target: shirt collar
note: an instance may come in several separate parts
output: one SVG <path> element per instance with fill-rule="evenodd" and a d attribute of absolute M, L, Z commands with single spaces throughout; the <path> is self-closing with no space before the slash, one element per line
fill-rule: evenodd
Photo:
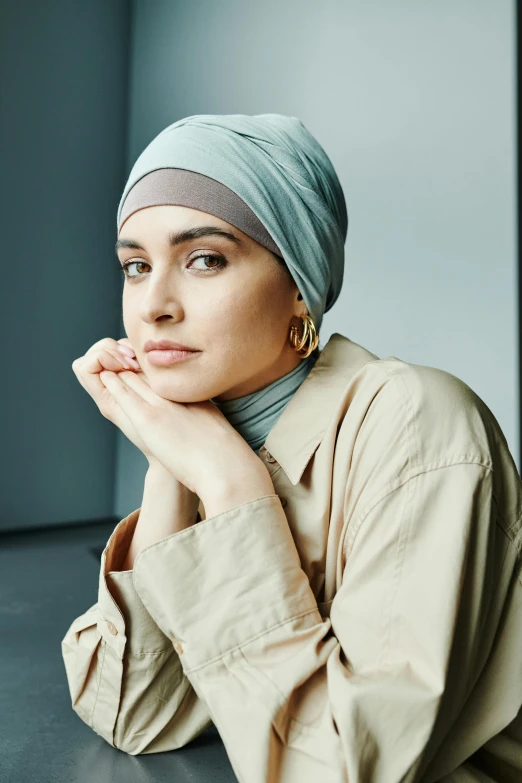
<path fill-rule="evenodd" d="M 297 390 L 270 431 L 259 453 L 268 452 L 281 466 L 293 485 L 298 483 L 307 465 L 322 439 L 332 418 L 336 415 L 337 403 L 341 400 L 344 391 L 355 374 L 368 362 L 378 360 L 378 356 L 341 334 L 334 333 L 322 350 L 314 366 Z"/>

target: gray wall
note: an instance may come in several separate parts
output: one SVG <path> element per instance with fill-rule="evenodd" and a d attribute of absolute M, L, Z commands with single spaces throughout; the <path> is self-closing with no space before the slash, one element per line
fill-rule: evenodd
<path fill-rule="evenodd" d="M 320 337 L 322 347 L 336 330 L 379 354 L 444 368 L 465 380 L 484 399 L 500 422 L 518 466 L 519 443 L 516 230 L 515 18 L 513 0 L 454 0 L 450 3 L 412 0 L 290 0 L 243 4 L 237 0 L 182 2 L 151 0 L 94 0 L 84 3 L 0 0 L 0 162 L 5 188 L 0 213 L 3 242 L 1 331 L 4 372 L 2 388 L 1 529 L 121 517 L 140 505 L 147 461 L 101 413 L 72 373 L 71 362 L 102 336 L 122 337 L 121 277 L 113 251 L 118 200 L 135 157 L 163 127 L 194 113 L 277 112 L 299 116 L 326 149 L 338 171 L 347 198 L 349 217 L 344 288 L 337 303 L 325 316 Z"/>
<path fill-rule="evenodd" d="M 396 356 L 410 362 L 439 367 L 463 379 L 481 396 L 500 422 L 517 465 L 519 449 L 516 222 L 515 12 L 513 0 L 454 0 L 450 3 L 412 0 L 283 0 L 244 3 L 239 0 L 200 0 L 196 3 L 134 1 L 128 171 L 137 156 L 161 129 L 180 118 L 196 113 L 280 113 L 298 116 L 323 145 L 338 171 L 347 199 L 349 217 L 345 278 L 340 298 L 324 319 L 319 340 L 322 347 L 333 332 L 341 332 L 382 357 Z M 115 513 L 119 519 L 140 505 L 146 462 L 125 437 L 118 432 L 118 465 Z"/>
<path fill-rule="evenodd" d="M 1 304 L 2 403 L 1 408 L 1 530 L 113 517 L 117 428 L 100 414 L 93 400 L 79 384 L 70 366 L 94 341 L 117 332 L 119 322 L 120 282 L 113 249 L 116 232 L 116 210 L 125 179 L 128 59 L 130 8 L 127 0 L 91 0 L 87 3 L 0 0 L 0 168 L 4 187 L 0 213 L 2 243 Z"/>

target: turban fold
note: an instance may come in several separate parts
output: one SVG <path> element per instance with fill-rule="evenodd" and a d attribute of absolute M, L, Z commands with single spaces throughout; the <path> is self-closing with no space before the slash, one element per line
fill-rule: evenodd
<path fill-rule="evenodd" d="M 244 201 L 272 237 L 301 293 L 318 331 L 322 321 L 323 313 L 331 308 L 337 299 L 342 286 L 344 269 L 344 243 L 347 235 L 348 219 L 346 205 L 341 185 L 331 162 L 323 149 L 298 118 L 277 114 L 233 115 L 192 115 L 170 125 L 158 134 L 142 152 L 132 167 L 118 207 L 117 226 L 119 231 L 122 224 L 122 209 L 128 194 L 136 183 L 152 171 L 169 168 L 183 169 L 205 175 L 226 186 Z"/>

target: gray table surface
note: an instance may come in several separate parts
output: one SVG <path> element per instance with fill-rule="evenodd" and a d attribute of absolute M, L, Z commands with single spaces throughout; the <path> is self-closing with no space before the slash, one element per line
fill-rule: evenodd
<path fill-rule="evenodd" d="M 213 725 L 184 748 L 164 753 L 131 756 L 113 747 L 86 725 L 72 709 L 61 652 L 61 641 L 72 620 L 97 601 L 100 549 L 104 547 L 116 523 L 105 523 L 41 531 L 0 535 L 0 782 L 5 783 L 174 783 L 237 783 L 220 736 Z"/>

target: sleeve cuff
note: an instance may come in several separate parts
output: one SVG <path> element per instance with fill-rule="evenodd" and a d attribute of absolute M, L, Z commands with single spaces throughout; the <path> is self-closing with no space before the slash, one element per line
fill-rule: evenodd
<path fill-rule="evenodd" d="M 185 672 L 201 666 L 292 618 L 316 611 L 318 623 L 322 620 L 308 577 L 302 569 L 294 541 L 278 496 L 274 494 L 248 502 L 180 531 L 142 550 L 135 560 L 133 574 L 134 584 L 143 603 L 165 635 L 178 644 Z"/>
<path fill-rule="evenodd" d="M 122 572 L 111 572 L 105 575 L 107 587 L 118 606 L 124 618 L 125 632 L 129 651 L 135 654 L 148 654 L 172 650 L 172 643 L 158 627 L 143 604 L 134 586 L 131 570 Z"/>
<path fill-rule="evenodd" d="M 145 608 L 134 587 L 132 571 L 114 571 L 110 569 L 121 567 L 128 550 L 139 516 L 139 507 L 118 523 L 108 541 L 101 558 L 98 593 L 98 605 L 100 613 L 98 628 L 103 638 L 121 659 L 127 642 L 132 653 L 155 652 L 172 649 L 172 643 L 161 631 Z"/>

